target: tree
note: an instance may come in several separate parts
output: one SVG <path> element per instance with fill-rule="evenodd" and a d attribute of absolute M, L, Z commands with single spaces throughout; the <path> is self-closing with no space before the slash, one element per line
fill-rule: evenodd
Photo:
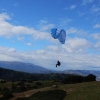
<path fill-rule="evenodd" d="M 96 81 L 96 76 L 92 74 L 88 74 L 90 75 L 86 76 L 86 81 Z"/>

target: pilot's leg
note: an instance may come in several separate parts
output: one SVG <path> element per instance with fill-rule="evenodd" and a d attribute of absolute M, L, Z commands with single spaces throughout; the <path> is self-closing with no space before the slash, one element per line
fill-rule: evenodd
<path fill-rule="evenodd" d="M 56 68 L 57 66 L 59 64 L 56 64 Z"/>

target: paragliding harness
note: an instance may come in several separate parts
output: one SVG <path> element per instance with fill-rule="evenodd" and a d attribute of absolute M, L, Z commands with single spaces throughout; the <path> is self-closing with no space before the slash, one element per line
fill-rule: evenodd
<path fill-rule="evenodd" d="M 61 64 L 58 59 L 56 66 L 56 67 L 61 65 Z"/>

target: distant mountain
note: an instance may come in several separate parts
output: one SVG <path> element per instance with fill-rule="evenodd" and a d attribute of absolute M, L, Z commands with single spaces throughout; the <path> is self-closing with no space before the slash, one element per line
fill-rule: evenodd
<path fill-rule="evenodd" d="M 56 73 L 71 74 L 76 74 L 84 76 L 86 76 L 90 74 L 94 74 L 97 78 L 97 80 L 100 80 L 100 71 L 90 70 L 71 70 L 57 71 L 47 69 L 40 66 L 29 63 L 20 62 L 16 61 L 10 61 L 12 62 L 6 61 L 0 61 L 0 67 L 9 69 L 17 71 L 25 72 L 30 73 Z"/>
<path fill-rule="evenodd" d="M 100 70 L 65 70 L 63 71 L 62 72 L 62 73 L 67 74 L 76 74 L 84 76 L 86 76 L 90 74 L 92 74 L 96 76 L 97 80 L 100 80 Z"/>
<path fill-rule="evenodd" d="M 14 70 L 19 71 L 31 73 L 49 73 L 53 71 L 51 70 L 49 70 L 40 66 L 29 63 L 20 62 L 16 61 L 10 61 L 12 62 L 8 61 L 0 61 L 0 67 Z"/>

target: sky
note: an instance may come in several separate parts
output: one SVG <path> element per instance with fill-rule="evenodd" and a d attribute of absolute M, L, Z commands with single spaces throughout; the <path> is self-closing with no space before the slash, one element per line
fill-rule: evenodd
<path fill-rule="evenodd" d="M 0 61 L 19 61 L 29 63 L 34 63 L 32 64 L 43 66 L 44 68 L 56 70 L 66 70 L 70 69 L 77 70 L 100 70 L 100 0 L 0 0 Z M 61 44 L 57 39 L 53 39 L 51 35 L 51 30 L 52 28 L 56 28 L 63 29 L 66 31 L 66 39 L 65 44 Z M 58 59 L 61 63 L 61 66 L 60 66 L 56 68 L 55 66 L 57 62 Z"/>

